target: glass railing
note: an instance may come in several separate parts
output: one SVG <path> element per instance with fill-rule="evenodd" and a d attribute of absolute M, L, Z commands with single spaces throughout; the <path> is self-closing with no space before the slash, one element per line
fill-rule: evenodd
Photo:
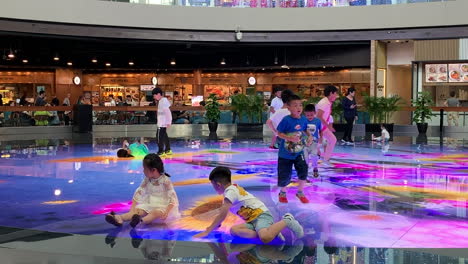
<path fill-rule="evenodd" d="M 454 0 L 101 0 L 104 1 L 121 2 L 141 4 L 167 5 L 184 6 L 224 7 L 249 8 L 273 8 L 277 7 L 284 8 L 317 7 L 333 7 L 356 6 L 386 5 L 420 3 L 456 1 Z"/>

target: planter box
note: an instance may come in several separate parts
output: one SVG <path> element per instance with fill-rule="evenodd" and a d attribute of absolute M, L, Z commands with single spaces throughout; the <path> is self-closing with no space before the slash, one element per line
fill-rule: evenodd
<path fill-rule="evenodd" d="M 333 125 L 333 129 L 334 128 L 336 132 L 344 132 L 345 130 L 345 128 L 347 124 L 339 123 L 334 123 Z"/>
<path fill-rule="evenodd" d="M 365 124 L 365 129 L 366 133 L 380 133 L 381 131 L 380 124 L 374 124 L 370 123 L 372 124 Z M 385 126 L 388 132 L 391 134 L 393 133 L 394 124 L 393 123 L 391 124 L 385 124 Z"/>
<path fill-rule="evenodd" d="M 238 123 L 237 126 L 237 132 L 248 132 L 263 133 L 263 124 L 261 123 L 252 124 L 250 123 Z"/>

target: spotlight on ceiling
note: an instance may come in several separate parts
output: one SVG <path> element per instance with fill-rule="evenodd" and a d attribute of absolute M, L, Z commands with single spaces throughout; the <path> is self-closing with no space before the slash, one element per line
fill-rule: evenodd
<path fill-rule="evenodd" d="M 28 60 L 27 59 L 23 59 L 22 62 L 24 63 L 28 63 Z"/>
<path fill-rule="evenodd" d="M 105 66 L 110 67 L 111 65 L 111 63 L 106 63 Z"/>
<path fill-rule="evenodd" d="M 171 65 L 176 65 L 176 61 L 173 57 L 170 62 Z"/>
<path fill-rule="evenodd" d="M 59 61 L 60 59 L 58 55 L 55 55 L 53 59 L 55 61 Z"/>
<path fill-rule="evenodd" d="M 129 66 L 133 66 L 134 64 L 134 62 L 132 61 L 130 61 L 128 62 Z"/>
<path fill-rule="evenodd" d="M 95 58 L 94 57 L 91 61 L 93 62 L 91 63 L 97 63 L 99 61 Z"/>
<path fill-rule="evenodd" d="M 15 58 L 15 55 L 11 49 L 10 50 L 8 56 L 7 54 L 8 58 L 12 59 Z"/>
<path fill-rule="evenodd" d="M 74 64 L 70 61 L 68 62 L 67 63 L 68 66 L 72 66 Z"/>
<path fill-rule="evenodd" d="M 226 65 L 226 62 L 224 58 L 222 58 L 222 60 L 220 62 L 221 65 Z"/>

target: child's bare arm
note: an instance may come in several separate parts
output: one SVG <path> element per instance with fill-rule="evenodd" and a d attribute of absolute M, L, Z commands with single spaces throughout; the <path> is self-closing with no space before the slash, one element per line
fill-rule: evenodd
<path fill-rule="evenodd" d="M 217 216 L 213 221 L 211 225 L 207 227 L 205 231 L 194 236 L 195 237 L 204 237 L 208 235 L 210 233 L 216 228 L 224 221 L 227 216 L 232 205 L 232 203 L 227 199 L 225 199 L 223 204 L 221 208 L 220 207 L 220 212 Z"/>
<path fill-rule="evenodd" d="M 300 140 L 299 136 L 295 135 L 291 136 L 289 136 L 283 133 L 279 132 L 278 135 L 278 137 L 288 141 L 294 142 L 298 142 Z"/>

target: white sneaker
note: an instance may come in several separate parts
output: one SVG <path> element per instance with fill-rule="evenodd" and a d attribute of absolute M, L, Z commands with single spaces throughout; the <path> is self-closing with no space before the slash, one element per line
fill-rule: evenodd
<path fill-rule="evenodd" d="M 348 142 L 343 139 L 341 139 L 341 143 L 344 144 L 345 144 L 347 143 Z"/>
<path fill-rule="evenodd" d="M 287 227 L 293 232 L 297 240 L 303 237 L 304 236 L 304 232 L 303 228 L 300 224 L 294 217 L 292 214 L 288 213 L 286 213 L 283 217 L 283 219 L 287 220 L 286 223 L 287 223 Z"/>
<path fill-rule="evenodd" d="M 334 163 L 333 165 L 330 161 L 323 160 L 321 164 L 323 167 L 334 167 Z"/>

